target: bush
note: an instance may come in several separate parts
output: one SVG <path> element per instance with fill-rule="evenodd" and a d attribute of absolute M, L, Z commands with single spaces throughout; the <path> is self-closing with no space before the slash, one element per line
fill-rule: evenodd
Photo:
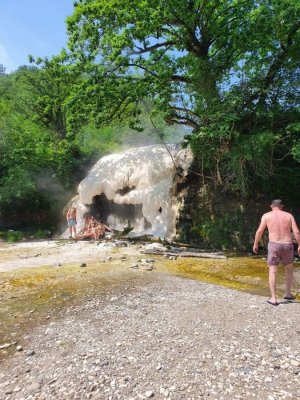
<path fill-rule="evenodd" d="M 22 240 L 24 238 L 24 234 L 20 231 L 15 231 L 11 230 L 7 232 L 6 236 L 6 240 L 9 242 L 16 242 Z"/>

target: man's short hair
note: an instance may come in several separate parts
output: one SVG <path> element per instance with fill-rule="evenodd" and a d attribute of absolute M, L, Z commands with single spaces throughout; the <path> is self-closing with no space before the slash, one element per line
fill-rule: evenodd
<path fill-rule="evenodd" d="M 282 207 L 283 205 L 283 201 L 280 199 L 275 199 L 274 201 L 273 199 L 271 205 L 274 206 L 278 206 Z"/>

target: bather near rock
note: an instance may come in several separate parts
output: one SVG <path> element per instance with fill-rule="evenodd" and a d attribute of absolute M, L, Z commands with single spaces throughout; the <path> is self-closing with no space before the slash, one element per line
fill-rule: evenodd
<path fill-rule="evenodd" d="M 85 224 L 84 226 L 79 233 L 75 236 L 75 240 L 91 239 L 95 239 L 97 240 L 104 237 L 106 231 L 113 232 L 112 230 L 101 221 L 97 221 L 94 217 L 90 216 L 86 216 L 85 219 Z"/>

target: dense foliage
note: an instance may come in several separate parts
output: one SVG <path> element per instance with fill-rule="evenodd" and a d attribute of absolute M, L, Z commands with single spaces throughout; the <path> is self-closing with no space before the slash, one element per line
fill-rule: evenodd
<path fill-rule="evenodd" d="M 299 112 L 300 6 L 297 0 L 213 0 L 209 1 L 201 0 L 144 0 L 83 0 L 75 2 L 74 15 L 68 18 L 69 40 L 72 62 L 88 73 L 87 78 L 74 99 L 75 104 L 82 104 L 85 115 L 91 117 L 99 124 L 119 118 L 128 118 L 132 126 L 139 127 L 139 110 L 144 98 L 151 99 L 157 110 L 163 111 L 165 120 L 171 124 L 182 124 L 192 127 L 193 132 L 188 138 L 199 160 L 198 169 L 204 184 L 210 182 L 225 189 L 247 195 L 254 190 L 263 191 L 272 180 L 280 181 L 282 176 L 298 167 L 299 155 Z M 299 172 L 294 181 L 299 183 Z"/>
<path fill-rule="evenodd" d="M 69 110 L 68 105 L 78 85 L 84 78 L 70 68 L 63 65 L 55 58 L 50 61 L 37 60 L 41 67 L 20 67 L 15 73 L 5 74 L 5 68 L 2 66 L 0 77 L 0 226 L 40 229 L 44 227 L 54 229 L 61 215 L 62 208 L 73 195 L 80 180 L 85 176 L 87 169 L 102 155 L 134 145 L 155 143 L 160 140 L 145 110 L 141 116 L 145 132 L 140 133 L 120 124 L 112 124 L 98 128 L 92 123 L 82 123 L 78 129 L 72 129 L 73 114 Z M 168 128 L 161 118 L 157 116 L 155 122 L 165 139 L 183 136 L 181 132 Z"/>

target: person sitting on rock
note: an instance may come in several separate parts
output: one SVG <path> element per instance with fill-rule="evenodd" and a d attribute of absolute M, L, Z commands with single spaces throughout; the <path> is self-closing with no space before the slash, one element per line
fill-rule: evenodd
<path fill-rule="evenodd" d="M 79 240 L 84 239 L 93 239 L 94 237 L 93 219 L 89 213 L 86 213 L 84 216 L 84 225 L 83 227 L 78 233 L 75 237 L 75 239 Z"/>
<path fill-rule="evenodd" d="M 98 235 L 97 239 L 101 237 L 105 237 L 105 233 L 106 231 L 113 232 L 112 230 L 101 221 L 100 222 L 98 228 Z"/>

